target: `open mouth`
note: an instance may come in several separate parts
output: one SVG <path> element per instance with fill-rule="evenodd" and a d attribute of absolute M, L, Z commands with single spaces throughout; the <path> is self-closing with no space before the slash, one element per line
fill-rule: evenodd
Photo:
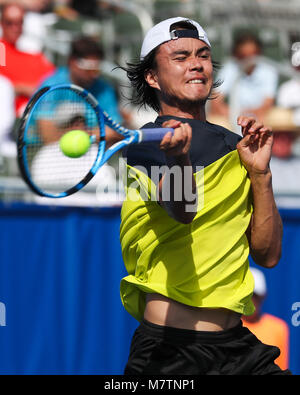
<path fill-rule="evenodd" d="M 203 79 L 193 79 L 191 80 L 190 80 L 186 83 L 191 84 L 205 84 L 205 80 Z"/>

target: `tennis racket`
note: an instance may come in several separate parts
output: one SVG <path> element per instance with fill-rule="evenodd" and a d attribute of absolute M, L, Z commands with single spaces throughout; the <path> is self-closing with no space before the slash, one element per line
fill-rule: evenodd
<path fill-rule="evenodd" d="M 95 176 L 98 171 L 109 159 L 114 154 L 130 144 L 138 144 L 147 142 L 160 141 L 167 132 L 174 131 L 170 128 L 161 128 L 134 130 L 126 129 L 110 118 L 108 114 L 102 110 L 99 104 L 92 94 L 77 85 L 58 85 L 50 87 L 45 87 L 40 90 L 32 97 L 27 106 L 21 120 L 18 132 L 18 162 L 20 171 L 24 179 L 33 192 L 41 196 L 53 198 L 62 198 L 75 193 L 80 190 Z M 74 130 L 80 130 L 89 134 L 90 146 L 87 152 L 81 156 L 74 158 L 63 155 L 60 144 L 61 138 L 67 133 Z M 106 149 L 105 125 L 119 133 L 124 138 Z"/>

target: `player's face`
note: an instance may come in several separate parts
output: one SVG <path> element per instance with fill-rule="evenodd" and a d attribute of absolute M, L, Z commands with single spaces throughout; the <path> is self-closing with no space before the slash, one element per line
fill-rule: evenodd
<path fill-rule="evenodd" d="M 192 38 L 181 38 L 179 39 L 170 41 L 161 45 L 156 56 L 156 68 L 153 72 L 151 82 L 153 87 L 159 90 L 159 99 L 177 103 L 184 102 L 199 105 L 199 103 L 205 103 L 211 92 L 213 84 L 213 68 L 210 49 L 205 42 Z"/>

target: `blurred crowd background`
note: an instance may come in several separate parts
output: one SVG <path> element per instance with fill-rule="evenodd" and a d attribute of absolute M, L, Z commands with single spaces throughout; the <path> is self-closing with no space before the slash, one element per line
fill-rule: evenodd
<path fill-rule="evenodd" d="M 64 199 L 48 199 L 35 197 L 19 175 L 16 144 L 18 126 L 26 104 L 35 91 L 43 85 L 70 82 L 83 86 L 92 92 L 111 116 L 129 128 L 137 128 L 157 117 L 151 110 L 136 108 L 130 101 L 131 92 L 125 72 L 116 66 L 125 66 L 127 62 L 138 60 L 140 47 L 145 33 L 154 24 L 166 18 L 181 16 L 197 20 L 206 30 L 212 46 L 213 61 L 217 64 L 215 78 L 222 82 L 213 100 L 207 103 L 208 122 L 218 123 L 240 135 L 236 122 L 238 115 L 254 116 L 274 129 L 274 141 L 271 165 L 275 198 L 285 217 L 285 234 L 284 261 L 290 265 L 281 265 L 267 276 L 270 297 L 266 301 L 268 310 L 290 321 L 290 306 L 299 300 L 298 269 L 299 245 L 296 220 L 299 220 L 299 210 L 283 210 L 300 206 L 300 0 L 292 0 L 141 0 L 0 0 L 0 202 L 5 203 L 18 202 L 94 207 L 120 206 L 122 202 L 121 183 L 114 179 L 114 174 L 120 177 L 118 156 L 111 160 L 108 167 L 98 180 L 113 186 L 108 193 L 97 193 L 97 182 L 88 184 L 83 191 Z M 77 309 L 76 300 L 85 300 L 75 279 L 74 268 L 88 267 L 89 259 L 95 267 L 97 275 L 84 276 L 85 281 L 96 282 L 95 286 L 88 285 L 89 307 L 94 306 L 96 313 L 91 315 L 97 341 L 106 342 L 106 337 L 111 336 L 111 344 L 123 351 L 122 358 L 105 344 L 100 343 L 99 355 L 105 372 L 116 372 L 127 356 L 127 344 L 120 334 L 127 336 L 123 320 L 118 297 L 120 263 L 118 239 L 114 244 L 110 234 L 119 230 L 119 212 L 115 219 L 95 215 L 90 218 L 72 216 L 66 210 L 65 217 L 58 212 L 57 216 L 43 216 L 41 206 L 33 206 L 34 229 L 31 221 L 17 212 L 12 222 L 8 213 L 2 235 L 2 258 L 5 274 L 0 288 L 6 291 L 0 297 L 11 309 L 17 290 L 23 295 L 21 311 L 28 312 L 28 304 L 35 313 L 45 311 L 47 327 L 55 336 L 56 332 L 48 323 L 56 321 L 57 309 L 65 304 L 53 301 L 55 281 L 49 281 L 48 273 L 57 265 L 59 276 L 66 276 L 69 287 L 58 287 L 71 306 L 71 313 L 59 315 L 69 320 Z M 248 324 L 269 342 L 281 344 L 283 364 L 287 364 L 289 350 L 287 325 L 272 316 L 261 315 L 260 306 L 267 294 L 267 286 L 263 274 L 257 274 L 255 295 L 258 314 L 264 321 L 263 330 L 258 324 L 258 316 L 250 318 Z M 43 323 L 43 319 L 34 315 L 35 319 L 21 318 L 22 325 L 11 325 L 20 335 L 10 330 L 10 343 L 17 351 L 15 336 L 19 340 L 23 351 L 24 322 Z M 67 353 L 69 345 L 77 346 L 76 325 L 85 321 L 79 318 L 59 344 L 65 344 L 65 354 L 70 356 L 70 364 L 61 363 L 73 367 L 73 352 Z M 296 324 L 290 326 L 292 367 L 299 370 L 298 335 Z M 106 267 L 112 272 L 103 279 L 96 270 L 102 270 L 99 264 L 107 248 Z M 35 291 L 36 283 L 49 287 L 49 295 L 43 291 L 44 298 L 37 298 Z M 7 357 L 11 356 L 13 371 L 16 357 L 12 352 L 4 352 L 2 371 L 7 371 Z M 42 283 L 26 268 L 25 257 L 36 272 L 42 271 Z M 15 276 L 21 266 L 29 280 L 35 284 L 30 288 L 21 275 Z M 117 297 L 115 314 L 106 314 L 114 309 L 105 300 Z M 13 279 L 18 278 L 22 286 L 12 287 L 8 270 Z M 70 277 L 65 269 L 61 273 L 61 261 L 69 264 Z M 50 358 L 43 359 L 58 369 L 57 361 Z M 24 366 L 33 369 L 26 352 Z M 86 244 L 94 246 L 93 252 L 86 253 Z M 84 240 L 84 254 L 76 250 Z M 98 328 L 108 332 L 107 336 L 99 336 Z M 90 341 L 93 349 L 93 336 L 85 336 L 85 341 Z M 35 308 L 34 300 L 40 301 L 42 308 Z M 33 245 L 40 249 L 40 255 L 34 251 Z M 102 300 L 101 315 L 97 303 Z M 23 237 L 13 239 L 18 231 Z M 40 218 L 40 228 L 35 220 L 36 216 Z M 20 267 L 15 270 L 15 262 L 20 262 Z M 91 289 L 101 292 L 100 298 Z M 73 290 L 69 296 L 64 288 Z M 81 273 L 77 280 L 82 285 Z M 52 310 L 52 321 L 47 315 Z M 99 248 L 101 240 L 106 247 Z M 9 315 L 18 319 L 18 313 Z M 104 312 L 107 325 L 103 325 Z M 113 293 L 111 284 L 117 287 Z M 28 289 L 34 289 L 33 297 Z M 109 326 L 109 321 L 118 323 Z M 94 325 L 97 316 L 99 325 Z"/>
<path fill-rule="evenodd" d="M 0 0 L 1 11 L 0 72 L 0 198 L 4 201 L 31 201 L 35 199 L 19 176 L 16 158 L 16 143 L 18 122 L 30 97 L 42 84 L 69 81 L 85 84 L 87 88 L 97 81 L 104 84 L 106 93 L 112 94 L 108 100 L 104 95 L 101 104 L 104 108 L 109 101 L 111 106 L 107 111 L 129 128 L 136 128 L 155 118 L 155 114 L 149 110 L 136 108 L 128 99 L 130 92 L 125 72 L 115 67 L 138 59 L 140 46 L 145 32 L 155 23 L 172 16 L 182 16 L 198 20 L 206 30 L 212 45 L 213 58 L 218 64 L 217 79 L 224 81 L 219 88 L 215 99 L 207 104 L 208 120 L 222 125 L 240 134 L 236 124 L 237 116 L 242 114 L 254 116 L 272 127 L 275 135 L 271 165 L 273 173 L 273 185 L 277 200 L 281 206 L 300 207 L 300 149 L 300 1 L 288 0 L 284 3 L 276 0 L 160 0 Z M 87 191 L 79 198 L 69 197 L 64 204 L 89 205 L 118 204 L 118 199 L 107 196 L 92 201 L 88 197 L 91 191 Z M 95 42 L 99 47 L 99 54 L 94 51 L 74 53 L 74 44 L 83 38 Z M 118 171 L 116 158 L 109 163 Z"/>

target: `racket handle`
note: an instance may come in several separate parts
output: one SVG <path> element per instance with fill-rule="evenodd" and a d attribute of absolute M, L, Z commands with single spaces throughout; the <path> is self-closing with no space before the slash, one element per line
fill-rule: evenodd
<path fill-rule="evenodd" d="M 170 128 L 152 128 L 150 129 L 141 129 L 142 133 L 142 137 L 141 142 L 161 141 L 165 135 L 169 132 L 174 132 L 174 129 Z"/>

